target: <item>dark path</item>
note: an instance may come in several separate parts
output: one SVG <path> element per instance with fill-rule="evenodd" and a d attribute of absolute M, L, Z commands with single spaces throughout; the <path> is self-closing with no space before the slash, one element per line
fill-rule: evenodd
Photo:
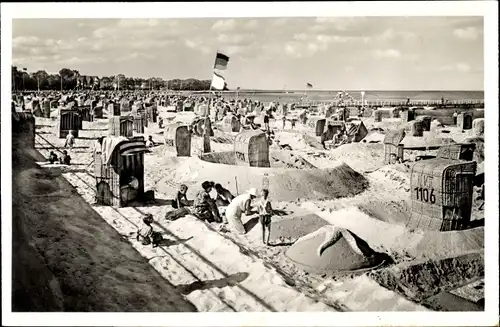
<path fill-rule="evenodd" d="M 56 169 L 46 170 L 36 166 L 35 161 L 43 160 L 37 151 L 13 147 L 13 263 L 12 308 L 14 312 L 25 311 L 47 311 L 114 312 L 118 311 L 133 312 L 153 312 L 196 311 L 195 307 L 184 299 L 178 290 L 161 276 L 139 253 L 110 226 L 81 198 L 71 184 L 64 179 Z"/>

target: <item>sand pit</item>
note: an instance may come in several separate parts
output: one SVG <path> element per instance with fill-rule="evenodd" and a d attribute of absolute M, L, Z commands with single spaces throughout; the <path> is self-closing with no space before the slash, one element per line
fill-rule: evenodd
<path fill-rule="evenodd" d="M 309 272 L 317 274 L 333 274 L 339 272 L 346 272 L 375 267 L 382 263 L 382 257 L 370 248 L 367 243 L 357 237 L 347 230 L 328 225 L 300 239 L 287 251 L 286 256 L 297 266 Z"/>
<path fill-rule="evenodd" d="M 371 273 L 370 276 L 386 288 L 393 290 L 415 301 L 419 302 L 444 290 L 451 290 L 464 283 L 472 279 L 484 276 L 484 255 L 482 251 L 455 257 L 438 260 L 432 260 L 421 262 L 404 263 L 396 266 L 384 269 Z"/>
<path fill-rule="evenodd" d="M 324 226 L 328 225 L 328 222 L 318 216 L 313 214 L 303 215 L 281 219 L 274 217 L 272 223 L 270 238 L 270 242 L 273 244 L 290 244 L 296 242 L 300 238 L 319 229 Z"/>
<path fill-rule="evenodd" d="M 318 152 L 319 151 L 309 151 L 305 153 L 304 158 L 312 164 L 319 168 L 324 169 L 344 163 L 344 162 L 357 172 L 364 173 L 370 172 L 376 170 L 384 165 L 384 155 L 383 144 L 353 143 L 349 143 L 330 150 Z"/>
<path fill-rule="evenodd" d="M 201 183 L 206 180 L 214 180 L 230 190 L 234 194 L 239 194 L 253 187 L 262 188 L 264 177 L 268 178 L 271 197 L 274 201 L 295 201 L 304 199 L 314 199 L 319 200 L 352 196 L 365 190 L 369 182 L 361 175 L 345 164 L 341 164 L 333 168 L 327 169 L 314 169 L 306 170 L 278 168 L 264 168 L 246 167 L 208 162 L 196 157 L 186 158 L 169 157 L 164 159 L 163 168 L 163 176 L 156 184 L 156 188 L 159 192 L 168 194 L 173 191 L 166 186 L 173 183 L 186 183 L 193 186 L 188 190 L 188 196 L 194 197 L 201 188 Z"/>

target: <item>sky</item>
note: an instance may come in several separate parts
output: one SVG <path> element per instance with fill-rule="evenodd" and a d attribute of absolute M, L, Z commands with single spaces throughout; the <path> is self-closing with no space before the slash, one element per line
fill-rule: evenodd
<path fill-rule="evenodd" d="M 83 75 L 111 76 L 120 73 L 132 77 L 160 77 L 166 79 L 183 78 L 211 79 L 216 51 L 220 51 L 230 57 L 228 69 L 222 72 L 230 89 L 238 88 L 303 90 L 308 82 L 316 89 L 333 90 L 343 89 L 356 90 L 484 90 L 483 17 L 325 17 L 309 18 L 287 17 L 283 18 L 241 18 L 233 19 L 195 18 L 173 19 L 13 19 L 13 64 L 34 71 L 42 69 L 54 74 L 62 68 L 76 69 Z"/>

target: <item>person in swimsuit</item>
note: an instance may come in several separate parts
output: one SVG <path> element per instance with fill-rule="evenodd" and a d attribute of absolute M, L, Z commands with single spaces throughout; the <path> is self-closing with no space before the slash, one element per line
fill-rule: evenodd
<path fill-rule="evenodd" d="M 269 194 L 269 189 L 262 189 L 262 198 L 258 205 L 259 218 L 262 228 L 262 242 L 269 246 L 269 242 L 271 230 L 271 222 L 273 210 L 270 202 L 268 198 Z M 266 241 L 265 234 L 266 228 L 268 231 L 267 239 Z"/>

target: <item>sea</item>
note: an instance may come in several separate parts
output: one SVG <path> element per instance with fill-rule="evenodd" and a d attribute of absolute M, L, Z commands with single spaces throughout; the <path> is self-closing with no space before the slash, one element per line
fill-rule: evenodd
<path fill-rule="evenodd" d="M 364 100 L 369 101 L 395 101 L 418 100 L 439 101 L 442 99 L 450 101 L 455 101 L 472 100 L 470 101 L 484 100 L 484 91 L 365 91 Z M 312 90 L 302 91 L 279 91 L 247 90 L 241 90 L 239 91 L 229 91 L 224 92 L 223 97 L 228 98 L 249 98 L 263 102 L 280 101 L 285 103 L 292 102 L 298 102 L 302 98 L 306 97 L 309 101 L 332 101 L 340 90 L 322 91 L 316 91 Z M 356 100 L 361 101 L 361 91 L 357 91 L 341 90 L 346 92 Z"/>

